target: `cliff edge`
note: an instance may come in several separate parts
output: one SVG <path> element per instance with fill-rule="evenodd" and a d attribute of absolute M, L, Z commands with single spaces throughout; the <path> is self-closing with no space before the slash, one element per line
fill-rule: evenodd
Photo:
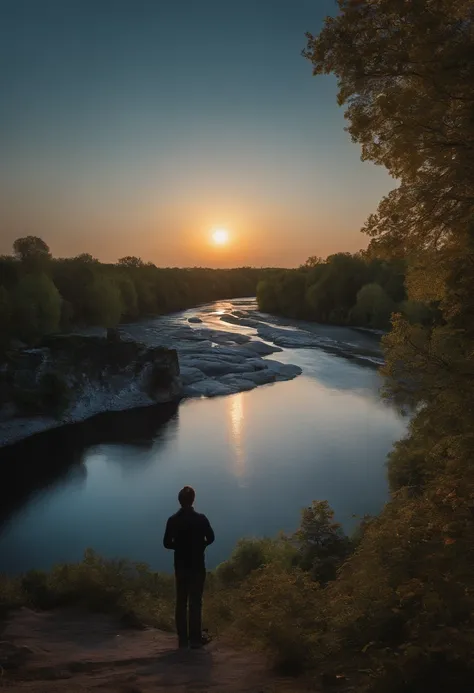
<path fill-rule="evenodd" d="M 149 346 L 130 340 L 122 340 L 116 331 L 110 331 L 106 337 L 69 334 L 46 337 L 35 349 L 22 348 L 10 353 L 0 369 L 0 446 L 15 442 L 35 433 L 67 424 L 82 421 L 102 412 L 123 410 L 177 400 L 182 394 L 177 350 Z"/>

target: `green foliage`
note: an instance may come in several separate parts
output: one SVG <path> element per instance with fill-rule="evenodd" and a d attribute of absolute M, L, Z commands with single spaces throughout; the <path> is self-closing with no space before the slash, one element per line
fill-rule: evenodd
<path fill-rule="evenodd" d="M 356 324 L 373 328 L 378 328 L 387 329 L 390 325 L 390 318 L 395 305 L 380 284 L 372 283 L 362 287 L 357 294 L 357 302 L 351 312 L 351 320 Z"/>
<path fill-rule="evenodd" d="M 28 236 L 22 238 L 16 239 L 13 245 L 14 256 L 23 264 L 28 271 L 37 272 L 44 272 L 51 257 L 50 249 L 46 243 L 41 238 L 34 236 Z"/>
<path fill-rule="evenodd" d="M 399 308 L 401 315 L 411 324 L 415 324 L 427 326 L 431 325 L 435 319 L 437 311 L 428 304 L 414 300 L 407 300 L 402 302 Z"/>
<path fill-rule="evenodd" d="M 94 611 L 115 613 L 135 622 L 150 625 L 167 630 L 172 629 L 173 615 L 174 581 L 172 576 L 155 573 L 145 565 L 122 560 L 105 560 L 89 549 L 85 553 L 83 561 L 77 564 L 64 564 L 56 566 L 49 573 L 33 570 L 18 578 L 9 578 L 0 576 L 0 610 L 4 613 L 21 605 L 26 605 L 32 608 L 47 609 L 74 606 Z"/>
<path fill-rule="evenodd" d="M 138 315 L 138 297 L 135 285 L 132 279 L 125 275 L 117 277 L 117 282 L 121 298 L 121 303 L 123 307 L 123 318 L 134 320 Z"/>
<path fill-rule="evenodd" d="M 123 308 L 121 292 L 119 286 L 110 278 L 105 276 L 97 275 L 85 289 L 84 302 L 85 309 L 92 325 L 99 325 L 105 327 L 115 327 L 120 321 Z"/>
<path fill-rule="evenodd" d="M 300 528 L 293 536 L 293 540 L 297 542 L 298 550 L 295 562 L 302 569 L 310 573 L 312 579 L 324 585 L 335 579 L 338 570 L 351 551 L 351 543 L 349 539 L 344 533 L 340 524 L 334 521 L 334 513 L 327 501 L 313 501 L 311 506 L 303 510 Z"/>
<path fill-rule="evenodd" d="M 390 315 L 397 302 L 401 302 L 405 299 L 404 280 L 404 264 L 398 261 L 390 262 L 384 261 L 361 254 L 338 253 L 328 257 L 326 261 L 313 257 L 308 258 L 307 262 L 297 270 L 289 270 L 274 273 L 260 283 L 257 289 L 257 300 L 261 310 L 294 318 L 302 318 L 325 323 L 348 324 L 387 329 L 390 323 Z"/>
<path fill-rule="evenodd" d="M 345 104 L 349 133 L 362 147 L 362 158 L 384 166 L 400 185 L 385 197 L 363 228 L 372 238 L 367 256 L 383 262 L 406 258 L 407 301 L 388 293 L 398 305 L 391 332 L 384 338 L 386 393 L 414 413 L 407 437 L 396 445 L 388 460 L 392 498 L 379 517 L 368 524 L 355 551 L 333 583 L 326 589 L 328 634 L 333 652 L 344 658 L 351 649 L 358 665 L 372 671 L 372 689 L 379 691 L 419 691 L 470 690 L 474 684 L 474 669 L 472 664 L 474 572 L 472 545 L 474 540 L 473 507 L 474 502 L 473 365 L 474 341 L 474 229 L 472 211 L 474 172 L 472 161 L 474 82 L 472 0 L 415 2 L 380 0 L 376 3 L 340 0 L 340 14 L 328 20 L 319 36 L 308 35 L 307 57 L 313 62 L 315 74 L 336 73 L 339 86 L 339 104 Z"/>
<path fill-rule="evenodd" d="M 241 539 L 228 560 L 218 566 L 215 572 L 216 577 L 223 586 L 237 586 L 254 571 L 268 564 L 278 567 L 283 570 L 288 569 L 296 562 L 297 554 L 297 549 L 288 541 L 283 536 L 276 540 L 267 538 L 263 539 Z"/>
<path fill-rule="evenodd" d="M 61 298 L 57 289 L 49 277 L 44 274 L 28 274 L 23 276 L 13 290 L 11 295 L 14 331 L 22 339 L 28 342 L 33 342 L 42 336 L 57 331 L 59 325 L 61 310 Z"/>
<path fill-rule="evenodd" d="M 134 256 L 126 256 L 118 260 L 118 264 L 121 266 L 131 268 L 140 268 L 146 266 L 142 259 Z"/>
<path fill-rule="evenodd" d="M 257 286 L 257 299 L 260 310 L 269 313 L 275 313 L 279 311 L 279 306 L 274 284 L 271 280 L 267 279 L 268 280 L 261 280 Z"/>
<path fill-rule="evenodd" d="M 324 623 L 321 617 L 323 600 L 317 584 L 313 582 L 308 574 L 296 568 L 286 571 L 277 565 L 268 564 L 252 572 L 248 580 L 243 584 L 234 601 L 232 630 L 247 642 L 262 648 L 271 656 L 274 665 L 281 673 L 294 675 L 298 674 L 315 663 Z"/>

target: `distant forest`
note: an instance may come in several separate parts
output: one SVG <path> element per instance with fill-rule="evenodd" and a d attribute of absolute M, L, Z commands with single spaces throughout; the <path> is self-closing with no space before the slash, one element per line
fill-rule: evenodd
<path fill-rule="evenodd" d="M 236 269 L 178 268 L 159 268 L 136 257 L 124 257 L 114 264 L 102 263 L 87 253 L 70 258 L 53 258 L 48 246 L 41 238 L 29 236 L 15 240 L 12 256 L 0 256 L 0 349 L 4 349 L 14 338 L 28 344 L 33 344 L 46 334 L 60 330 L 67 331 L 77 326 L 95 326 L 114 327 L 122 321 L 131 321 L 148 316 L 169 313 L 214 300 L 255 295 L 257 283 L 269 270 L 246 267 Z"/>
<path fill-rule="evenodd" d="M 345 253 L 332 254 L 326 260 L 311 256 L 304 265 L 295 270 L 275 270 L 260 281 L 257 288 L 257 299 L 260 310 L 292 318 L 311 320 L 323 323 L 360 326 L 379 329 L 389 329 L 392 312 L 401 313 L 411 321 L 429 325 L 433 316 L 432 309 L 423 303 L 407 299 L 405 286 L 406 264 L 404 260 L 386 260 L 370 257 L 369 253 L 363 251 L 355 254 Z"/>

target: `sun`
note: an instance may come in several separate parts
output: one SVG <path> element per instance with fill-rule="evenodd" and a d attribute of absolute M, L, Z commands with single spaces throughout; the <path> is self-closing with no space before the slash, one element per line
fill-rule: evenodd
<path fill-rule="evenodd" d="M 212 232 L 212 240 L 214 244 L 219 245 L 226 245 L 229 240 L 229 233 L 226 229 L 222 228 L 218 228 Z"/>

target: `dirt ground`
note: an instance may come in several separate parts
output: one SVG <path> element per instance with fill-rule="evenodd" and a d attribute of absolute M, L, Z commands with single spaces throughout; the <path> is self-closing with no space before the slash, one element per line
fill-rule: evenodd
<path fill-rule="evenodd" d="M 290 679 L 277 679 L 269 672 L 263 658 L 251 653 L 238 651 L 216 640 L 199 651 L 177 650 L 175 636 L 156 630 L 135 630 L 122 628 L 117 620 L 109 616 L 59 611 L 43 613 L 22 609 L 5 624 L 0 635 L 0 691 L 28 691 L 32 693 L 82 693 L 89 691 L 104 693 L 174 693 L 214 691 L 218 693 L 298 693 L 309 688 L 301 683 Z"/>

